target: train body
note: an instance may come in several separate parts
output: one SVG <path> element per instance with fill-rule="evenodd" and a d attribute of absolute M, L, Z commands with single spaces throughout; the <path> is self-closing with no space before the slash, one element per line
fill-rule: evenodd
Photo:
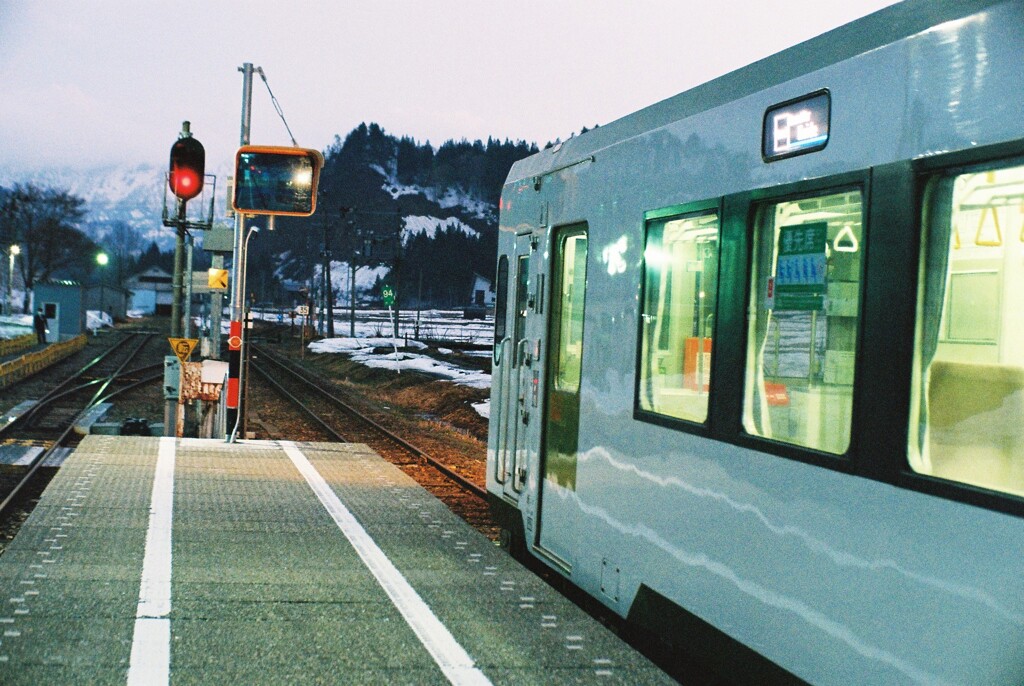
<path fill-rule="evenodd" d="M 621 616 L 738 682 L 1024 684 L 1024 67 L 1024 4 L 1018 2 L 909 0 L 522 160 L 513 166 L 502 192 L 487 488 L 510 541 Z"/>

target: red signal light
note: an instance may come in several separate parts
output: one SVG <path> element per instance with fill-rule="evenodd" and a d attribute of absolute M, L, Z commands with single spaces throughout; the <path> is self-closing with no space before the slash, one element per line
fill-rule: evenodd
<path fill-rule="evenodd" d="M 204 181 L 205 149 L 199 141 L 189 136 L 176 141 L 172 147 L 170 155 L 169 184 L 171 191 L 181 200 L 190 200 L 201 193 Z"/>

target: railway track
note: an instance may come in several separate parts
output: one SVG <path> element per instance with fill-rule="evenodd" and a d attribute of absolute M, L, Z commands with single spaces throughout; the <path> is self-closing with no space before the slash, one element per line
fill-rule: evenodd
<path fill-rule="evenodd" d="M 415 445 L 407 438 L 384 426 L 383 419 L 372 417 L 335 385 L 315 377 L 311 373 L 264 346 L 253 346 L 253 357 L 249 367 L 253 375 L 272 389 L 275 394 L 288 401 L 305 419 L 307 429 L 301 430 L 302 440 L 325 440 L 368 444 L 383 457 L 411 474 L 421 483 L 471 524 L 492 537 L 497 536 L 497 528 L 491 519 L 486 500 L 487 494 L 483 484 L 483 465 L 481 460 L 468 464 L 465 456 L 454 454 L 444 448 L 437 449 L 448 454 L 443 456 Z M 286 419 L 265 425 L 270 438 L 296 438 L 297 429 L 295 420 Z M 289 425 L 287 432 L 273 427 Z M 249 394 L 250 399 L 261 394 Z"/>
<path fill-rule="evenodd" d="M 129 333 L 116 339 L 112 344 L 76 370 L 62 373 L 63 379 L 35 402 L 30 409 L 0 428 L 0 442 L 26 444 L 44 448 L 25 468 L 24 473 L 9 475 L 0 489 L 0 517 L 4 516 L 6 512 L 35 479 L 40 467 L 58 450 L 73 447 L 79 438 L 74 430 L 76 425 L 99 405 L 121 393 L 154 381 L 162 376 L 162 364 L 131 366 L 151 343 L 152 334 Z"/>

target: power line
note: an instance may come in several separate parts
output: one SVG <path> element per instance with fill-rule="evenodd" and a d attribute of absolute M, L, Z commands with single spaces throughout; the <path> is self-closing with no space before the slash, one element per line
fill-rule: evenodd
<path fill-rule="evenodd" d="M 262 80 L 267 88 L 272 103 L 276 111 L 284 124 L 292 143 L 294 147 L 299 147 L 299 146 L 286 120 L 280 105 L 270 88 L 269 84 L 262 67 L 258 67 L 254 70 L 260 75 Z"/>

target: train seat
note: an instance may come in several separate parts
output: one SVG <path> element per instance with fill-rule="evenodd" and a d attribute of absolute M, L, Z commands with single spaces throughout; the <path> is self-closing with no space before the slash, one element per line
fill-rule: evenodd
<path fill-rule="evenodd" d="M 1009 366 L 935 360 L 930 367 L 928 391 L 928 435 L 929 455 L 935 476 L 963 481 L 982 486 L 1024 494 L 1024 368 Z"/>

